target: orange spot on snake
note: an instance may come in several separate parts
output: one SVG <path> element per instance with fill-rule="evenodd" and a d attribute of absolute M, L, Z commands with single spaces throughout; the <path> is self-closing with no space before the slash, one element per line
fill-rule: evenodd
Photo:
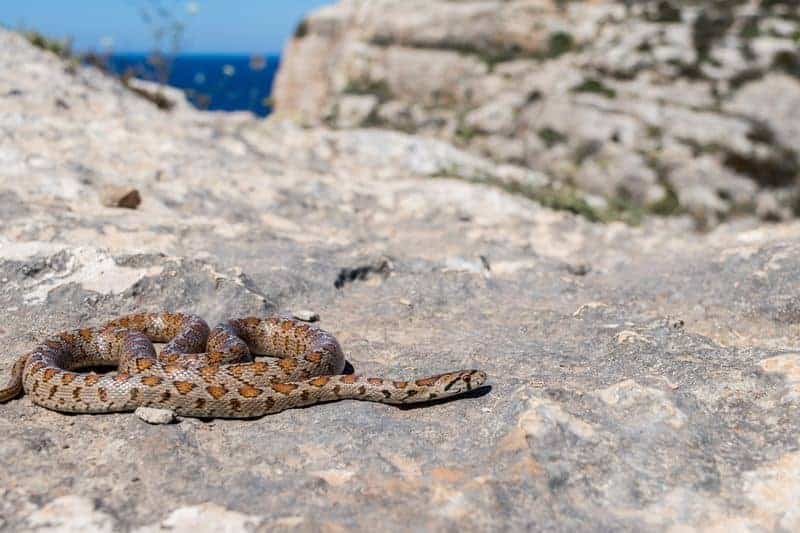
<path fill-rule="evenodd" d="M 44 382 L 48 382 L 59 372 L 57 369 L 53 368 L 48 368 L 44 373 L 42 378 Z"/>
<path fill-rule="evenodd" d="M 174 374 L 179 372 L 184 369 L 180 365 L 169 364 L 164 367 L 164 372 L 168 374 Z"/>
<path fill-rule="evenodd" d="M 240 365 L 233 365 L 229 367 L 228 366 L 228 371 L 233 375 L 238 378 L 241 378 L 245 372 L 246 368 Z"/>
<path fill-rule="evenodd" d="M 226 395 L 228 391 L 225 387 L 221 386 L 208 386 L 206 389 L 209 394 L 216 399 L 219 399 Z"/>
<path fill-rule="evenodd" d="M 154 363 L 153 360 L 145 358 L 137 358 L 136 361 L 136 366 L 139 371 L 144 371 L 152 367 Z"/>
<path fill-rule="evenodd" d="M 353 374 L 349 374 L 351 375 L 346 375 L 341 377 L 340 379 L 341 383 L 352 384 L 358 381 L 359 377 Z"/>
<path fill-rule="evenodd" d="M 379 385 L 383 384 L 383 380 L 379 378 L 369 378 L 367 379 L 368 383 L 369 383 L 373 385 Z"/>
<path fill-rule="evenodd" d="M 218 365 L 224 362 L 225 358 L 225 354 L 219 352 L 215 352 L 207 355 L 207 364 L 212 365 Z"/>
<path fill-rule="evenodd" d="M 317 387 L 321 387 L 327 384 L 330 380 L 330 378 L 325 376 L 321 376 L 321 377 L 316 378 L 310 382 L 311 385 Z"/>
<path fill-rule="evenodd" d="M 252 363 L 251 369 L 255 375 L 261 375 L 267 372 L 269 368 L 269 367 L 266 363 L 262 362 L 254 362 L 256 363 Z"/>
<path fill-rule="evenodd" d="M 297 365 L 297 360 L 286 358 L 288 359 L 283 359 L 279 360 L 278 364 L 284 371 L 288 373 L 292 372 L 296 369 Z"/>
<path fill-rule="evenodd" d="M 94 385 L 99 381 L 100 381 L 100 376 L 96 374 L 88 374 L 84 379 L 85 384 L 89 386 L 93 386 Z"/>
<path fill-rule="evenodd" d="M 200 369 L 200 373 L 203 379 L 208 382 L 214 379 L 219 370 L 219 367 L 213 366 L 205 366 Z"/>
<path fill-rule="evenodd" d="M 63 373 L 61 377 L 61 383 L 64 384 L 70 384 L 75 378 L 75 374 L 69 373 Z"/>
<path fill-rule="evenodd" d="M 131 375 L 123 372 L 124 373 L 119 373 L 114 379 L 115 382 L 120 383 L 124 383 L 128 381 L 131 377 Z"/>
<path fill-rule="evenodd" d="M 305 360 L 314 363 L 318 363 L 322 361 L 322 355 L 316 352 L 312 352 L 307 354 L 306 354 L 304 358 Z"/>
<path fill-rule="evenodd" d="M 438 379 L 434 378 L 422 378 L 424 379 L 419 379 L 415 381 L 415 384 L 419 386 L 431 386 L 436 384 L 437 380 Z"/>
<path fill-rule="evenodd" d="M 184 395 L 189 393 L 195 388 L 195 384 L 187 381 L 175 381 L 173 384 L 180 394 Z"/>
<path fill-rule="evenodd" d="M 238 389 L 240 395 L 246 398 L 253 398 L 258 396 L 264 392 L 260 389 L 250 385 L 246 385 Z"/>
<path fill-rule="evenodd" d="M 404 381 L 393 381 L 393 384 L 396 388 L 403 389 L 407 387 L 408 383 Z"/>
<path fill-rule="evenodd" d="M 147 376 L 143 378 L 142 378 L 141 382 L 146 385 L 152 387 L 154 387 L 158 385 L 163 381 L 160 377 L 154 376 Z"/>
<path fill-rule="evenodd" d="M 270 385 L 273 390 L 282 394 L 288 394 L 298 388 L 298 386 L 294 384 L 277 382 Z"/>

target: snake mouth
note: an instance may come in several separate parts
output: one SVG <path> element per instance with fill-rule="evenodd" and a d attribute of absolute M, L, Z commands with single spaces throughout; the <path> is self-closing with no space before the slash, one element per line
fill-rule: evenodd
<path fill-rule="evenodd" d="M 486 372 L 481 371 L 472 371 L 469 375 L 464 378 L 467 383 L 469 389 L 477 388 L 481 386 L 486 382 L 487 378 Z"/>

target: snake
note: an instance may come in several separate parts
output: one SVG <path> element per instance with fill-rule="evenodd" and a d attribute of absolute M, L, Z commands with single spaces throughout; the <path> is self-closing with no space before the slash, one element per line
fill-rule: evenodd
<path fill-rule="evenodd" d="M 100 327 L 65 331 L 47 338 L 32 351 L 17 358 L 13 364 L 9 381 L 0 391 L 0 404 L 26 393 L 38 406 L 64 413 L 108 413 L 133 411 L 140 407 L 152 407 L 172 410 L 176 415 L 204 418 L 251 418 L 323 402 L 350 399 L 401 405 L 449 398 L 480 387 L 487 379 L 486 373 L 478 370 L 460 370 L 407 381 L 344 374 L 345 357 L 336 337 L 316 326 L 287 316 L 251 317 L 227 320 L 211 330 L 202 318 L 188 313 L 162 312 L 126 315 L 113 320 Z M 105 373 L 95 372 L 100 367 L 115 368 Z M 158 354 L 153 343 L 165 343 Z"/>

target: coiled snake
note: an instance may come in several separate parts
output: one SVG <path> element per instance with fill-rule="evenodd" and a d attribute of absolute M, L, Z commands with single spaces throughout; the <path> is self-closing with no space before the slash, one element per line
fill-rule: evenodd
<path fill-rule="evenodd" d="M 132 314 L 112 321 L 102 327 L 63 332 L 46 340 L 33 351 L 20 357 L 13 365 L 11 380 L 0 391 L 0 402 L 8 401 L 25 391 L 37 405 L 56 411 L 78 413 L 100 413 L 132 411 L 141 406 L 168 408 L 183 416 L 235 418 L 260 416 L 325 401 L 352 399 L 394 404 L 407 404 L 449 397 L 474 389 L 486 381 L 485 373 L 475 370 L 458 371 L 410 381 L 401 381 L 342 374 L 345 362 L 339 343 L 332 335 L 314 326 L 292 319 L 280 317 L 233 319 L 210 330 L 205 321 L 193 315 L 177 313 Z M 80 369 L 115 364 L 117 371 L 104 374 L 75 372 Z M 153 342 L 167 343 L 157 356 Z M 270 356 L 271 359 L 255 361 L 252 354 Z"/>

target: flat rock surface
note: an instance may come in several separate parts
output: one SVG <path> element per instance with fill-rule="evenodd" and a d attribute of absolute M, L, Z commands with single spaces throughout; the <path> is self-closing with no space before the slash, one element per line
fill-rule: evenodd
<path fill-rule="evenodd" d="M 131 413 L 69 416 L 34 406 L 26 396 L 0 406 L 0 530 L 90 531 L 347 530 L 664 530 L 685 527 L 759 531 L 800 529 L 800 452 L 798 448 L 800 385 L 800 298 L 800 225 L 740 219 L 699 235 L 688 218 L 651 219 L 638 226 L 595 224 L 480 182 L 440 177 L 439 169 L 454 165 L 504 175 L 510 170 L 437 141 L 391 132 L 306 129 L 247 116 L 195 112 L 182 106 L 167 114 L 93 70 L 68 71 L 60 60 L 0 30 L 0 342 L 0 374 L 50 332 L 95 325 L 131 311 L 181 310 L 200 314 L 213 323 L 223 318 L 310 309 L 339 340 L 358 373 L 405 378 L 462 368 L 482 368 L 490 377 L 490 386 L 462 399 L 410 409 L 352 401 L 313 406 L 251 420 L 184 420 L 170 425 L 145 425 Z M 108 187 L 134 187 L 142 199 L 136 210 L 103 206 L 101 196 Z"/>

